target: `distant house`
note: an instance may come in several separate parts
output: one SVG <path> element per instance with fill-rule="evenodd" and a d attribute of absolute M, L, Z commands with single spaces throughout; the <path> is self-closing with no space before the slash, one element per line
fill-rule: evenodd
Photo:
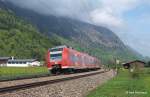
<path fill-rule="evenodd" d="M 10 58 L 11 60 L 11 57 L 0 57 L 0 68 L 2 66 L 6 66 L 7 63 Z"/>
<path fill-rule="evenodd" d="M 12 59 L 14 60 L 10 59 L 9 59 L 7 63 L 7 67 L 27 67 L 36 66 L 40 66 L 40 62 L 35 59 Z"/>
<path fill-rule="evenodd" d="M 40 66 L 40 62 L 35 59 L 14 59 L 14 57 L 10 58 L 12 57 L 1 57 L 0 60 L 0 66 L 11 67 L 27 67 Z"/>
<path fill-rule="evenodd" d="M 126 62 L 128 63 L 123 63 L 123 67 L 126 69 L 130 69 L 139 68 L 144 68 L 145 62 L 138 60 L 134 60 L 136 61 Z"/>

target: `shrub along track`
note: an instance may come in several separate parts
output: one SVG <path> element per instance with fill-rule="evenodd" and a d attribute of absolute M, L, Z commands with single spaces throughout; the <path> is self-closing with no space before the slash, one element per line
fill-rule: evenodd
<path fill-rule="evenodd" d="M 40 74 L 30 75 L 26 75 L 18 76 L 10 78 L 1 78 L 0 81 L 1 82 L 11 81 L 22 80 L 30 79 L 35 78 L 39 78 L 51 76 L 52 75 L 47 73 L 47 74 L 42 73 L 44 74 Z M 9 75 L 9 77 L 10 77 L 10 76 Z"/>
<path fill-rule="evenodd" d="M 78 79 L 83 77 L 87 77 L 90 76 L 95 75 L 106 72 L 107 71 L 101 70 L 97 71 L 94 71 L 86 73 L 80 74 L 74 74 L 74 76 L 66 77 L 62 78 L 54 79 L 43 81 L 36 82 L 24 84 L 12 86 L 4 87 L 0 88 L 0 95 L 4 94 L 5 93 L 9 93 L 14 91 L 14 92 L 19 90 L 23 90 L 31 88 L 33 88 L 46 85 L 51 84 L 59 83 L 60 82 L 64 82 L 69 80 Z"/>

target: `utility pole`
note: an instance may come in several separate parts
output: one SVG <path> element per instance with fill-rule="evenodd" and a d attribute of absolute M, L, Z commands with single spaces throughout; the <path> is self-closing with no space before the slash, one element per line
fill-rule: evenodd
<path fill-rule="evenodd" d="M 120 65 L 120 60 L 116 59 L 115 58 L 116 64 L 116 69 L 118 75 L 119 63 Z"/>

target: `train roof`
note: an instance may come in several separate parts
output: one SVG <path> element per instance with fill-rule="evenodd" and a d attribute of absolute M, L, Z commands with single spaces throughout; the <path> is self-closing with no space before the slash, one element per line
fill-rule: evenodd
<path fill-rule="evenodd" d="M 50 50 L 57 49 L 66 48 L 64 47 L 70 48 L 72 48 L 66 45 L 59 45 L 61 46 L 56 46 L 52 48 L 50 48 Z"/>

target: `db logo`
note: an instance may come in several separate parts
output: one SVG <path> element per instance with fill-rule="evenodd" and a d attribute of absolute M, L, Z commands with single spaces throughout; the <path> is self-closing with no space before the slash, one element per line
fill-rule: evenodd
<path fill-rule="evenodd" d="M 58 64 L 58 62 L 55 62 L 55 64 Z"/>

